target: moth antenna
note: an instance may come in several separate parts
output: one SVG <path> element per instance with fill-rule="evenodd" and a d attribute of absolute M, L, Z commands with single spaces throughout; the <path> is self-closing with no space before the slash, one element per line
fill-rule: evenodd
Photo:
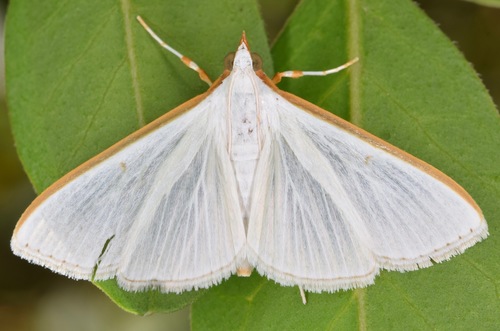
<path fill-rule="evenodd" d="M 276 84 L 280 82 L 283 77 L 294 78 L 298 78 L 304 76 L 324 76 L 332 74 L 340 71 L 348 67 L 357 62 L 358 62 L 359 58 L 357 57 L 338 67 L 332 69 L 321 71 L 301 71 L 297 70 L 287 71 L 276 73 L 272 80 Z"/>
<path fill-rule="evenodd" d="M 205 81 L 210 87 L 212 84 L 212 82 L 204 70 L 199 67 L 196 63 L 173 48 L 164 42 L 144 21 L 141 16 L 137 16 L 137 19 L 146 31 L 164 48 L 179 58 L 184 64 L 198 73 L 201 80 Z"/>

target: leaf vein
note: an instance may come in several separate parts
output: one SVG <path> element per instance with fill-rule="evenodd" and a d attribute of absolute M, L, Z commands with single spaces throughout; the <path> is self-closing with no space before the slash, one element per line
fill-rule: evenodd
<path fill-rule="evenodd" d="M 348 54 L 350 59 L 361 56 L 361 29 L 360 6 L 357 0 L 348 1 L 347 8 L 348 12 L 347 14 L 348 20 L 347 35 L 348 33 L 347 42 Z M 362 123 L 361 78 L 362 66 L 362 58 L 356 64 L 352 66 L 349 77 L 350 78 L 349 91 L 350 117 L 349 121 L 354 124 L 360 126 Z"/>
<path fill-rule="evenodd" d="M 412 112 L 399 101 L 395 98 L 391 92 L 380 84 L 377 80 L 373 79 L 365 73 L 365 76 L 368 81 L 372 81 L 371 83 L 382 91 L 380 95 L 385 95 L 387 99 L 392 101 L 396 105 L 398 109 L 413 121 L 415 126 L 424 134 L 430 143 L 434 146 L 453 163 L 459 166 L 467 173 L 471 176 L 474 177 L 476 182 L 481 182 L 484 187 L 488 187 L 495 190 L 495 186 L 490 182 L 481 177 L 476 171 L 471 170 L 457 158 L 446 149 L 433 138 L 432 134 L 428 132 L 425 128 L 420 122 L 418 118 L 412 115 Z"/>
<path fill-rule="evenodd" d="M 102 108 L 102 106 L 104 103 L 113 83 L 114 82 L 119 71 L 125 64 L 125 59 L 117 67 L 114 71 L 102 95 L 101 99 L 92 114 L 84 131 L 82 136 L 74 149 L 72 155 L 68 158 L 66 163 L 64 169 L 67 169 L 68 164 L 72 164 L 75 157 L 80 150 L 88 135 L 89 134 L 97 116 L 97 115 Z"/>
<path fill-rule="evenodd" d="M 329 330 L 334 330 L 339 329 L 336 326 L 340 320 L 340 319 L 348 310 L 351 307 L 356 296 L 354 291 L 352 291 L 352 293 L 348 301 L 336 310 L 336 313 L 332 318 L 328 324 L 326 329 Z"/>
<path fill-rule="evenodd" d="M 430 320 L 426 318 L 426 316 L 424 312 L 419 309 L 418 308 L 417 304 L 413 303 L 411 299 L 409 297 L 407 293 L 398 286 L 397 287 L 394 283 L 390 283 L 390 284 L 395 290 L 394 292 L 400 296 L 408 305 L 411 310 L 426 324 L 428 328 L 425 329 L 431 330 L 435 330 L 436 328 Z"/>
<path fill-rule="evenodd" d="M 143 127 L 145 124 L 145 119 L 143 106 L 142 97 L 139 86 L 138 77 L 138 69 L 136 59 L 136 53 L 134 52 L 131 22 L 130 11 L 130 4 L 129 0 L 121 0 L 121 8 L 123 15 L 124 26 L 125 36 L 125 41 L 127 52 L 128 60 L 130 67 L 130 71 L 133 90 L 133 94 L 135 98 L 137 115 L 139 127 Z"/>
<path fill-rule="evenodd" d="M 48 94 L 47 99 L 43 103 L 43 111 L 47 110 L 48 105 L 54 105 L 53 99 L 56 95 L 60 94 L 56 92 L 59 91 L 61 86 L 65 85 L 70 75 L 75 68 L 86 58 L 87 53 L 91 48 L 94 44 L 98 37 L 110 21 L 108 20 L 103 20 L 102 23 L 98 28 L 96 32 L 84 47 L 83 49 L 73 61 L 67 65 L 61 78 L 56 82 L 55 87 L 51 89 L 51 93 Z M 111 17 L 111 15 L 107 15 L 107 17 Z"/>

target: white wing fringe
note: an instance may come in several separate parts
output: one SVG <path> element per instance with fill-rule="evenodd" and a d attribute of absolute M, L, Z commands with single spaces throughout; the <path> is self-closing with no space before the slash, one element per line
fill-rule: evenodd
<path fill-rule="evenodd" d="M 332 293 L 341 290 L 346 290 L 365 287 L 374 284 L 374 279 L 379 273 L 381 269 L 394 270 L 402 272 L 416 270 L 432 266 L 432 261 L 439 263 L 448 260 L 454 256 L 463 253 L 466 249 L 487 238 L 488 234 L 486 222 L 482 222 L 480 228 L 456 242 L 416 259 L 396 261 L 381 257 L 375 257 L 378 266 L 374 268 L 371 272 L 364 275 L 354 275 L 350 277 L 326 279 L 303 278 L 281 272 L 262 262 L 250 249 L 247 253 L 247 258 L 251 265 L 255 266 L 260 274 L 269 278 L 284 286 L 300 286 L 306 291 L 319 293 L 324 291 Z M 230 264 L 205 276 L 192 279 L 170 281 L 166 280 L 134 280 L 128 279 L 123 275 L 108 267 L 104 270 L 98 268 L 94 280 L 108 280 L 116 277 L 119 286 L 128 291 L 137 292 L 149 289 L 156 289 L 162 292 L 169 292 L 180 293 L 184 291 L 203 289 L 219 284 L 230 277 L 245 260 L 241 252 Z M 15 254 L 31 262 L 42 266 L 62 275 L 78 280 L 92 280 L 93 268 L 85 268 L 62 261 L 58 261 L 36 251 L 32 251 L 24 247 L 18 247 L 16 241 L 11 241 L 11 248 Z"/>
<path fill-rule="evenodd" d="M 328 279 L 305 278 L 295 275 L 287 274 L 275 269 L 271 266 L 264 263 L 253 251 L 249 251 L 248 255 L 250 263 L 255 266 L 259 273 L 271 279 L 284 286 L 298 286 L 309 292 L 319 293 L 324 291 L 331 293 L 341 290 L 347 290 L 366 287 L 374 284 L 375 277 L 379 275 L 381 269 L 403 272 L 416 270 L 429 267 L 433 265 L 433 261 L 437 263 L 449 260 L 456 255 L 462 254 L 466 249 L 487 238 L 488 234 L 487 224 L 485 220 L 477 230 L 463 237 L 458 241 L 449 244 L 441 248 L 415 259 L 393 260 L 381 257 L 373 256 L 374 261 L 377 266 L 368 273 L 363 275 L 353 275 L 349 277 L 343 277 Z"/>
<path fill-rule="evenodd" d="M 16 255 L 32 263 L 39 265 L 64 276 L 77 280 L 98 281 L 102 281 L 116 278 L 118 285 L 126 291 L 135 292 L 139 292 L 147 290 L 158 290 L 164 293 L 181 293 L 185 291 L 204 289 L 218 284 L 227 279 L 232 275 L 236 273 L 237 268 L 241 266 L 246 260 L 243 255 L 243 251 L 229 264 L 206 275 L 194 278 L 181 280 L 162 280 L 158 279 L 138 280 L 129 279 L 115 268 L 106 267 L 102 269 L 97 266 L 97 268 L 84 267 L 66 262 L 54 259 L 50 256 L 45 255 L 36 250 L 29 249 L 29 246 L 19 247 L 16 241 L 11 241 L 11 248 Z M 93 278 L 94 269 L 96 272 Z"/>
<path fill-rule="evenodd" d="M 136 280 L 128 279 L 123 275 L 118 272 L 116 275 L 116 280 L 120 287 L 127 291 L 135 292 L 139 292 L 147 290 L 158 290 L 164 293 L 174 293 L 179 294 L 186 291 L 205 289 L 218 284 L 227 279 L 232 275 L 235 274 L 237 269 L 242 262 L 242 258 L 237 258 L 230 263 L 230 264 L 212 272 L 212 273 L 196 278 L 180 280 L 160 280 L 154 279 L 142 280 Z M 107 278 L 94 280 L 103 280 L 113 278 L 113 274 L 107 276 Z"/>
<path fill-rule="evenodd" d="M 486 221 L 483 219 L 478 228 L 466 235 L 462 237 L 457 241 L 450 243 L 443 247 L 437 249 L 427 254 L 415 259 L 393 260 L 382 257 L 377 257 L 377 260 L 382 269 L 393 270 L 403 272 L 416 270 L 429 267 L 433 265 L 433 262 L 438 263 L 448 260 L 455 256 L 463 253 L 467 249 L 473 246 L 477 243 L 487 238 L 489 234 Z"/>

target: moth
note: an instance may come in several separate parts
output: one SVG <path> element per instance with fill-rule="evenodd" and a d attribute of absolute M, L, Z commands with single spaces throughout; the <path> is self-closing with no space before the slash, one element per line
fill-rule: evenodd
<path fill-rule="evenodd" d="M 115 278 L 120 286 L 127 291 L 141 291 L 154 288 L 166 293 L 211 287 L 235 273 L 246 277 L 253 269 L 284 286 L 298 286 L 301 291 L 328 292 L 372 285 L 380 269 L 403 271 L 414 270 L 446 260 L 487 237 L 487 224 L 479 207 L 464 189 L 439 170 L 340 118 L 298 97 L 279 89 L 275 84 L 283 77 L 331 74 L 356 63 L 355 59 L 337 68 L 322 72 L 293 71 L 278 73 L 272 81 L 262 70 L 259 56 L 251 52 L 244 33 L 236 52 L 226 56 L 223 74 L 214 82 L 193 62 L 166 44 L 138 17 L 139 21 L 156 40 L 198 73 L 210 86 L 208 91 L 182 104 L 78 167 L 54 183 L 29 206 L 15 228 L 11 243 L 13 252 L 23 258 L 75 279 L 100 280 Z"/>

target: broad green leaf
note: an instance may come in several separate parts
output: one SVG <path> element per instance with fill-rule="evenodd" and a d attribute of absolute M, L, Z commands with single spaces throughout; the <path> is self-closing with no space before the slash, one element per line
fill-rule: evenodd
<path fill-rule="evenodd" d="M 77 2 L 53 0 L 38 2 L 12 0 L 9 7 L 6 30 L 6 71 L 8 104 L 17 149 L 25 169 L 38 193 L 67 172 L 137 129 L 185 101 L 206 90 L 208 86 L 198 78 L 197 74 L 183 65 L 176 57 L 162 49 L 136 21 L 135 16 L 140 14 L 165 41 L 197 62 L 214 79 L 223 72 L 223 57 L 238 46 L 242 31 L 246 31 L 253 50 L 260 53 L 269 68 L 273 67 L 263 25 L 255 1 L 243 0 L 236 3 L 230 0 L 206 1 L 196 0 L 174 1 L 125 1 L 98 0 Z M 116 302 L 126 310 L 142 314 L 153 311 L 168 311 L 179 308 L 192 301 L 199 293 L 161 295 L 154 291 L 138 294 L 124 292 L 111 282 L 97 284 Z"/>
<path fill-rule="evenodd" d="M 467 330 L 475 329 L 492 330 L 500 326 L 500 262 L 497 255 L 500 250 L 500 168 L 500 118 L 486 90 L 471 67 L 454 46 L 424 14 L 409 0 L 304 0 L 297 8 L 272 50 L 276 72 L 290 69 L 319 70 L 337 66 L 356 56 L 361 57 L 358 64 L 332 77 L 313 77 L 282 81 L 281 87 L 329 110 L 437 167 L 453 178 L 471 194 L 482 208 L 489 225 L 490 237 L 461 255 L 426 269 L 405 273 L 383 271 L 372 287 L 328 294 L 308 294 L 308 305 L 302 306 L 297 288 L 283 287 L 256 275 L 249 279 L 234 278 L 211 290 L 192 306 L 192 325 L 194 330 L 219 330 L 224 329 L 257 330 Z"/>

